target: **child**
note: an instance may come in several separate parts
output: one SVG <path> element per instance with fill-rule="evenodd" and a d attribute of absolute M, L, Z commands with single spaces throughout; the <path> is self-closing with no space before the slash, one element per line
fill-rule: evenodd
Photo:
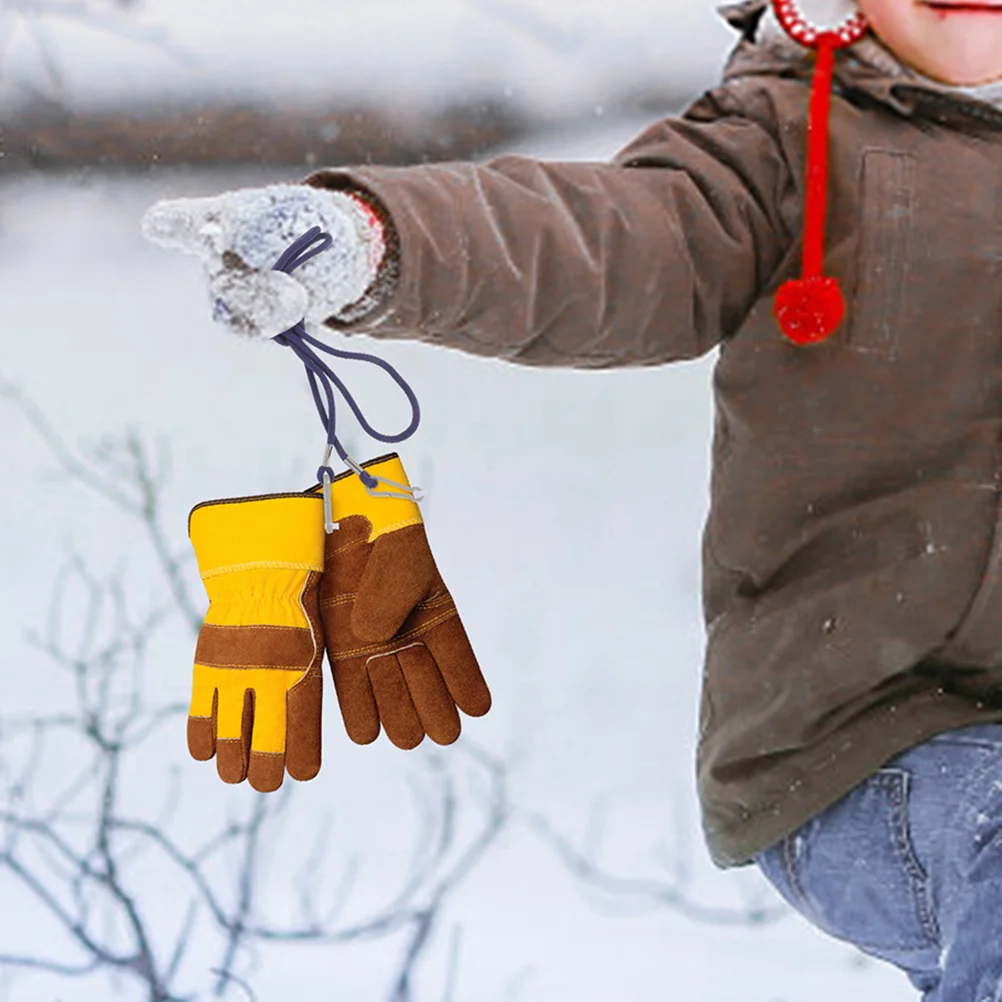
<path fill-rule="evenodd" d="M 704 539 L 704 606 L 708 632 L 697 765 L 705 837 L 720 868 L 757 863 L 790 903 L 820 928 L 902 968 L 930 1002 L 986 1002 L 1002 998 L 1002 537 L 998 529 L 1002 469 L 1002 0 L 983 0 L 983 7 L 912 0 L 817 1 L 748 0 L 722 10 L 741 35 L 720 83 L 679 117 L 655 123 L 610 163 L 545 163 L 515 156 L 470 163 L 319 171 L 302 186 L 280 186 L 157 205 L 143 223 L 150 239 L 201 254 L 209 269 L 217 319 L 246 334 L 270 338 L 301 318 L 379 337 L 412 337 L 522 364 L 589 368 L 658 364 L 718 351 L 711 507 Z M 290 276 L 270 269 L 287 244 L 316 223 L 332 234 L 333 246 Z"/>

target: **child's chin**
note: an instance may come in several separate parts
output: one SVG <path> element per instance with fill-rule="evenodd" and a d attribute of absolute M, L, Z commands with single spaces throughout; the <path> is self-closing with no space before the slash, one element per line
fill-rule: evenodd
<path fill-rule="evenodd" d="M 903 51 L 897 53 L 900 60 L 923 75 L 941 84 L 957 87 L 974 87 L 1002 80 L 1002 9 L 986 23 L 984 18 L 951 20 L 934 31 L 935 39 L 925 32 L 925 46 L 902 46 Z"/>

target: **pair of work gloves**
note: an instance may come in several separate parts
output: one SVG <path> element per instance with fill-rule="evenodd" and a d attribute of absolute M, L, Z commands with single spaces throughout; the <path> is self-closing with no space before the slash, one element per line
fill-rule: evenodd
<path fill-rule="evenodd" d="M 356 474 L 348 470 L 331 483 L 331 514 L 338 528 L 327 534 L 322 491 L 207 502 L 191 511 L 189 532 L 210 603 L 197 643 L 188 734 L 189 752 L 198 760 L 216 759 L 219 776 L 229 784 L 248 780 L 257 791 L 276 791 L 287 773 L 299 781 L 313 778 L 321 767 L 322 658 L 326 651 L 348 737 L 362 745 L 376 740 L 382 728 L 396 746 L 410 750 L 427 736 L 442 746 L 457 740 L 461 730 L 459 710 L 476 717 L 488 712 L 492 699 L 453 601 L 435 564 L 417 503 L 403 496 L 371 496 Z M 368 474 L 408 487 L 400 459 L 394 453 L 362 465 Z"/>
<path fill-rule="evenodd" d="M 339 527 L 328 535 L 321 490 L 204 503 L 190 513 L 189 531 L 210 604 L 197 644 L 188 732 L 189 751 L 198 760 L 216 759 L 219 777 L 232 784 L 248 779 L 257 791 L 275 791 L 287 774 L 300 781 L 315 777 L 321 765 L 322 658 L 326 649 L 347 734 L 358 744 L 372 742 L 383 728 L 394 745 L 413 749 L 426 735 L 441 745 L 455 741 L 460 732 L 459 710 L 476 717 L 487 713 L 492 699 L 451 597 L 434 563 L 418 506 L 407 494 L 374 497 L 350 470 L 331 482 L 332 517 Z M 214 318 L 239 335 L 272 339 L 299 322 L 352 321 L 374 309 L 393 285 L 392 225 L 385 212 L 364 194 L 297 184 L 231 191 L 215 197 L 158 202 L 143 216 L 143 234 L 156 244 L 199 256 L 207 274 Z M 290 274 L 272 269 L 287 247 L 315 225 L 331 236 L 331 245 Z M 408 480 L 397 455 L 362 464 L 367 473 L 407 488 Z"/>

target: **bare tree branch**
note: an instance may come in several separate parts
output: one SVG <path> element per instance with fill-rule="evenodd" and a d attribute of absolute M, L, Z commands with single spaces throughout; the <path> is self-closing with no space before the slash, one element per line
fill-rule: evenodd
<path fill-rule="evenodd" d="M 219 969 L 212 969 L 210 973 L 224 977 L 224 987 L 233 984 L 240 988 L 245 994 L 249 1002 L 256 1002 L 256 997 L 250 985 L 245 981 L 237 977 L 231 973 L 225 973 Z"/>
<path fill-rule="evenodd" d="M 246 826 L 242 865 L 240 870 L 236 911 L 227 921 L 225 950 L 215 994 L 221 995 L 226 983 L 232 979 L 232 969 L 238 952 L 246 935 L 246 927 L 253 910 L 255 882 L 258 874 L 258 855 L 260 847 L 262 827 L 268 815 L 268 800 L 264 794 L 255 797 L 251 816 Z M 287 790 L 282 790 L 282 797 L 287 799 Z"/>
<path fill-rule="evenodd" d="M 449 953 L 445 989 L 443 995 L 442 1002 L 455 1002 L 456 983 L 458 979 L 459 957 L 461 948 L 462 930 L 460 926 L 454 926 L 450 940 Z"/>
<path fill-rule="evenodd" d="M 69 965 L 55 960 L 0 953 L 0 967 L 11 967 L 40 970 L 61 975 L 67 977 L 78 977 L 91 974 L 100 966 L 100 961 L 95 960 L 83 965 Z"/>
<path fill-rule="evenodd" d="M 544 17 L 536 11 L 512 0 L 469 0 L 470 6 L 528 37 L 550 50 L 562 55 L 568 55 L 579 51 L 586 42 L 588 37 L 585 31 L 570 29 L 551 19 Z"/>
<path fill-rule="evenodd" d="M 422 816 L 412 871 L 390 904 L 361 921 L 346 925 L 319 916 L 314 893 L 304 897 L 303 921 L 284 926 L 266 923 L 257 914 L 256 888 L 262 868 L 269 823 L 286 809 L 293 788 L 278 796 L 255 795 L 248 817 L 225 824 L 196 848 L 188 851 L 167 833 L 165 821 L 181 792 L 173 785 L 156 821 L 130 815 L 123 802 L 120 778 L 123 764 L 169 715 L 182 715 L 184 707 L 148 708 L 141 697 L 142 672 L 134 669 L 146 656 L 158 618 L 131 614 L 117 571 L 107 581 L 96 577 L 77 555 L 60 572 L 48 616 L 48 634 L 34 637 L 36 649 L 73 679 L 78 711 L 0 728 L 0 751 L 8 740 L 31 740 L 26 770 L 6 791 L 10 806 L 0 808 L 0 868 L 17 877 L 84 954 L 80 961 L 54 967 L 39 957 L 35 969 L 59 975 L 65 966 L 83 975 L 114 969 L 144 985 L 150 1002 L 180 999 L 174 989 L 199 915 L 206 912 L 221 935 L 221 964 L 215 968 L 217 996 L 240 983 L 237 962 L 251 943 L 306 943 L 338 945 L 408 933 L 390 997 L 400 1002 L 412 1002 L 416 969 L 431 947 L 446 900 L 484 858 L 509 816 L 502 765 L 468 743 L 461 744 L 449 764 L 438 754 L 426 755 L 424 793 L 414 787 L 418 803 L 431 804 Z M 188 891 L 184 918 L 167 943 L 155 928 L 140 895 L 131 889 L 126 867 L 155 849 L 175 874 L 186 876 Z M 75 773 L 55 786 L 45 805 L 18 804 L 16 794 L 36 788 L 47 734 L 80 736 L 89 750 Z M 474 804 L 460 795 L 455 768 L 465 763 L 488 778 L 489 796 L 474 836 L 460 844 L 457 815 Z M 226 879 L 235 892 L 232 905 L 207 868 L 221 854 L 233 858 L 239 863 Z M 339 888 L 333 912 L 342 908 L 357 867 L 350 863 Z M 64 626 L 69 603 L 81 611 L 71 633 Z M 29 843 L 48 871 L 44 875 L 24 855 Z M 458 939 L 453 942 L 449 978 L 455 981 L 458 962 Z M 183 902 L 186 891 L 174 880 L 171 896 Z"/>
<path fill-rule="evenodd" d="M 153 47 L 181 66 L 191 69 L 198 65 L 197 57 L 187 48 L 176 43 L 164 27 L 136 24 L 135 18 L 115 12 L 115 8 L 125 8 L 131 6 L 130 0 L 119 0 L 115 3 L 98 4 L 90 0 L 5 0 L 4 11 L 20 20 L 35 36 L 40 54 L 47 65 L 47 72 L 57 91 L 62 89 L 62 76 L 58 68 L 58 60 L 47 41 L 38 37 L 40 19 L 53 19 L 76 22 L 133 43 Z"/>
<path fill-rule="evenodd" d="M 47 34 L 37 18 L 33 17 L 27 17 L 22 20 L 27 32 L 31 37 L 38 52 L 49 85 L 54 92 L 61 92 L 64 87 L 64 77 Z"/>
<path fill-rule="evenodd" d="M 192 899 L 189 903 L 183 924 L 177 937 L 172 955 L 168 962 L 165 973 L 165 979 L 167 983 L 172 983 L 176 980 L 183 959 L 193 938 L 195 925 L 198 915 L 199 909 L 197 900 Z"/>
<path fill-rule="evenodd" d="M 618 899 L 626 899 L 638 904 L 651 907 L 669 907 L 695 922 L 718 925 L 762 926 L 789 916 L 789 910 L 784 907 L 771 907 L 758 903 L 742 909 L 706 906 L 689 899 L 685 885 L 671 884 L 651 878 L 628 878 L 615 876 L 604 871 L 587 855 L 577 850 L 566 837 L 556 831 L 548 819 L 536 812 L 523 815 L 524 822 L 553 850 L 568 869 L 586 886 Z"/>
<path fill-rule="evenodd" d="M 516 815 L 508 794 L 508 765 L 465 738 L 447 751 L 418 752 L 405 760 L 422 768 L 407 774 L 417 810 L 408 873 L 386 903 L 349 922 L 341 921 L 360 870 L 357 857 L 348 860 L 337 875 L 325 872 L 328 821 L 316 827 L 315 843 L 296 860 L 303 868 L 286 883 L 299 913 L 290 921 L 274 921 L 261 891 L 270 868 L 286 860 L 276 822 L 288 816 L 297 787 L 287 785 L 280 794 L 241 796 L 238 816 L 208 824 L 197 839 L 174 822 L 185 800 L 175 771 L 155 809 L 140 811 L 129 802 L 123 778 L 128 766 L 166 722 L 183 719 L 186 705 L 150 705 L 143 685 L 160 630 L 176 611 L 194 638 L 202 622 L 185 576 L 184 557 L 169 541 L 162 500 L 167 478 L 168 450 L 152 448 L 136 433 L 103 440 L 95 449 L 74 449 L 18 387 L 0 377 L 0 397 L 20 410 L 64 475 L 93 491 L 117 515 L 129 516 L 144 533 L 152 570 L 166 586 L 170 599 L 135 612 L 122 566 L 99 576 L 75 553 L 56 574 L 44 630 L 29 639 L 51 670 L 63 673 L 75 708 L 38 717 L 0 717 L 0 870 L 30 894 L 75 951 L 70 958 L 36 956 L 14 949 L 0 955 L 0 968 L 78 978 L 113 974 L 139 988 L 150 1002 L 182 1002 L 178 986 L 185 978 L 197 928 L 200 944 L 209 936 L 218 961 L 209 972 L 217 998 L 237 989 L 254 999 L 243 968 L 256 949 L 281 946 L 341 947 L 378 939 L 402 948 L 390 979 L 388 1002 L 416 1002 L 419 968 L 440 940 L 455 893 L 473 876 L 517 816 L 548 844 L 583 885 L 618 900 L 674 909 L 697 922 L 762 925 L 787 913 L 756 903 L 743 910 L 702 906 L 688 895 L 689 868 L 679 861 L 672 881 L 613 876 L 595 863 L 607 809 L 596 811 L 584 851 L 575 847 L 541 815 Z M 455 1002 L 464 930 L 453 923 L 446 944 L 446 974 L 440 1002 Z M 166 919 L 145 890 L 150 872 L 169 885 L 180 915 Z M 46 772 L 50 743 L 74 748 L 73 769 Z M 533 974 L 530 968 L 508 985 L 506 998 L 517 999 Z"/>
<path fill-rule="evenodd" d="M 516 975 L 506 986 L 504 997 L 505 1002 L 516 1002 L 522 995 L 524 991 L 531 981 L 536 975 L 536 969 L 530 966 L 522 969 Z"/>
<path fill-rule="evenodd" d="M 90 489 L 141 524 L 153 549 L 176 606 L 184 616 L 191 630 L 197 634 L 203 620 L 185 582 L 182 567 L 185 557 L 170 547 L 160 511 L 161 474 L 136 432 L 129 432 L 119 440 L 106 440 L 88 461 L 71 448 L 36 404 L 14 382 L 0 378 L 0 399 L 5 399 L 20 412 L 67 476 Z M 165 449 L 161 448 L 161 467 L 166 466 Z"/>

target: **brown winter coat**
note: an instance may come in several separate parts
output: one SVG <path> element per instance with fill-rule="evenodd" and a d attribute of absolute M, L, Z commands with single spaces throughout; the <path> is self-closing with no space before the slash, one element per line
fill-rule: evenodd
<path fill-rule="evenodd" d="M 988 105 L 883 77 L 840 52 L 833 103 L 830 204 L 825 268 L 847 291 L 848 316 L 830 342 L 804 349 L 784 341 L 773 315 L 773 292 L 800 269 L 806 114 L 812 61 L 753 41 L 763 0 L 728 9 L 727 18 L 744 32 L 719 87 L 702 96 L 681 118 L 657 122 L 610 163 L 545 163 L 509 156 L 489 162 L 322 172 L 309 180 L 317 185 L 360 185 L 384 203 L 399 235 L 400 282 L 384 309 L 358 326 L 378 336 L 409 336 L 523 364 L 583 367 L 651 365 L 699 356 L 719 345 L 711 507 L 704 539 L 704 605 L 708 633 L 698 753 L 698 778 L 707 844 L 718 866 L 740 865 L 830 804 L 897 753 L 947 728 L 1002 719 L 1002 533 L 998 532 L 1002 447 L 1002 114 Z"/>

